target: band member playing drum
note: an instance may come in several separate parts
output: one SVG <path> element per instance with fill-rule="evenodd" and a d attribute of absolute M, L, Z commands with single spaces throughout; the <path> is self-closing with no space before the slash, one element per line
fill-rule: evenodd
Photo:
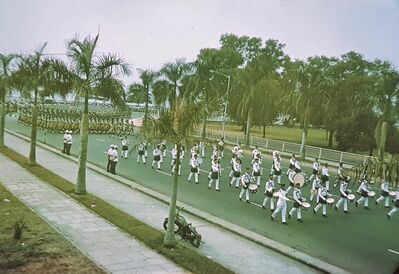
<path fill-rule="evenodd" d="M 316 195 L 316 200 L 317 204 L 319 202 L 318 191 L 321 186 L 321 182 L 318 174 L 314 175 L 316 176 L 312 183 L 311 193 L 310 200 L 312 203 L 314 195 Z"/>
<path fill-rule="evenodd" d="M 235 185 L 235 187 L 238 188 L 239 186 L 240 181 L 241 177 L 241 161 L 240 159 L 236 159 L 233 165 L 233 177 L 230 183 L 230 188 L 234 183 Z"/>
<path fill-rule="evenodd" d="M 250 169 L 248 168 L 246 168 L 246 172 L 243 175 L 241 179 L 242 188 L 240 194 L 239 193 L 239 198 L 240 202 L 242 199 L 242 197 L 245 193 L 245 198 L 247 203 L 249 203 L 249 193 L 248 189 L 250 182 L 251 184 Z"/>
<path fill-rule="evenodd" d="M 322 169 L 321 174 L 321 182 L 324 183 L 325 186 L 328 192 L 329 189 L 329 176 L 328 163 L 325 163 Z"/>
<path fill-rule="evenodd" d="M 327 217 L 327 205 L 328 191 L 324 184 L 325 183 L 321 183 L 321 187 L 318 190 L 318 196 L 319 200 L 316 206 L 313 210 L 314 214 L 316 214 L 319 208 L 322 207 L 323 215 L 323 217 Z"/>
<path fill-rule="evenodd" d="M 261 151 L 258 149 L 258 145 L 257 147 L 256 145 L 252 152 L 252 159 L 255 159 L 259 153 Z"/>
<path fill-rule="evenodd" d="M 140 157 L 142 160 L 143 164 L 146 164 L 145 149 L 145 144 L 142 140 L 142 142 L 140 142 L 138 146 L 138 150 L 137 163 L 141 162 L 140 161 Z"/>
<path fill-rule="evenodd" d="M 269 176 L 269 180 L 266 182 L 264 196 L 265 194 L 265 197 L 262 204 L 262 208 L 264 209 L 266 208 L 266 204 L 269 198 L 270 200 L 270 209 L 273 213 L 274 209 L 274 199 L 273 194 L 275 190 L 273 176 L 271 173 Z"/>
<path fill-rule="evenodd" d="M 194 155 L 194 157 L 190 159 L 190 173 L 188 177 L 188 181 L 191 182 L 191 178 L 194 174 L 194 179 L 196 184 L 198 184 L 199 165 L 198 155 Z"/>
<path fill-rule="evenodd" d="M 153 157 L 154 155 L 153 161 L 151 167 L 151 168 L 155 168 L 154 167 L 155 162 L 157 165 L 157 169 L 160 170 L 161 158 L 162 152 L 160 148 L 160 145 L 156 145 L 158 146 L 153 150 Z"/>
<path fill-rule="evenodd" d="M 229 162 L 231 169 L 229 173 L 229 176 L 228 176 L 230 180 L 232 178 L 234 171 L 234 165 L 236 161 L 236 157 L 237 156 L 233 155 L 231 161 L 230 159 L 230 164 Z"/>
<path fill-rule="evenodd" d="M 293 192 L 294 204 L 288 215 L 289 220 L 291 217 L 295 212 L 296 210 L 297 214 L 297 218 L 298 222 L 303 222 L 301 218 L 301 212 L 302 200 L 303 200 L 300 188 L 301 187 L 299 183 L 297 184 L 296 184 Z"/>
<path fill-rule="evenodd" d="M 320 163 L 318 162 L 318 158 L 315 158 L 315 159 L 312 165 L 312 174 L 309 179 L 309 181 L 311 181 L 312 183 L 313 178 L 318 174 L 320 167 Z"/>
<path fill-rule="evenodd" d="M 127 158 L 128 153 L 129 139 L 128 141 L 127 136 L 125 136 L 121 143 L 122 143 L 122 158 L 128 159 Z"/>
<path fill-rule="evenodd" d="M 390 208 L 389 203 L 390 198 L 389 191 L 389 182 L 385 180 L 384 180 L 381 185 L 381 196 L 377 199 L 376 199 L 375 203 L 377 204 L 383 200 L 385 199 L 385 201 L 384 205 L 386 208 Z"/>
<path fill-rule="evenodd" d="M 370 191 L 368 186 L 367 175 L 365 175 L 358 190 L 358 193 L 360 190 L 361 198 L 357 200 L 355 204 L 356 206 L 356 207 L 360 204 L 364 202 L 364 208 L 368 210 L 369 210 L 368 204 L 369 194 Z"/>
<path fill-rule="evenodd" d="M 252 167 L 252 175 L 254 176 L 256 185 L 259 186 L 260 186 L 261 180 L 261 167 L 259 162 L 259 158 L 255 158 Z"/>
<path fill-rule="evenodd" d="M 221 168 L 219 160 L 216 158 L 212 161 L 211 170 L 211 174 L 210 179 L 208 185 L 208 189 L 211 189 L 213 182 L 215 182 L 215 189 L 216 191 L 220 191 L 219 186 L 219 180 L 221 172 Z"/>
<path fill-rule="evenodd" d="M 280 184 L 281 182 L 281 161 L 279 156 L 277 155 L 278 156 L 274 157 L 273 164 L 272 169 L 273 167 L 273 178 L 276 178 L 277 176 L 277 183 Z"/>
<path fill-rule="evenodd" d="M 287 190 L 286 191 L 288 196 L 289 191 L 294 188 L 294 177 L 297 173 L 296 174 L 295 170 L 290 170 L 288 174 L 289 184 L 289 186 Z"/>
<path fill-rule="evenodd" d="M 340 195 L 341 197 L 336 204 L 334 208 L 336 209 L 334 210 L 338 210 L 338 209 L 343 202 L 344 204 L 344 213 L 349 214 L 348 209 L 348 196 L 349 192 L 348 187 L 348 182 L 347 177 L 342 177 L 342 179 L 340 179 Z"/>
<path fill-rule="evenodd" d="M 395 212 L 399 211 L 399 187 L 396 192 L 394 200 L 395 202 L 394 201 L 394 206 L 387 214 L 387 218 L 390 219 L 390 218 Z"/>
<path fill-rule="evenodd" d="M 286 221 L 286 217 L 287 201 L 289 201 L 290 200 L 286 197 L 285 186 L 284 184 L 281 184 L 280 187 L 278 199 L 276 206 L 276 209 L 271 216 L 271 220 L 273 221 L 278 213 L 280 211 L 281 211 L 282 221 L 283 224 L 288 224 Z"/>
<path fill-rule="evenodd" d="M 166 159 L 166 140 L 163 140 L 160 144 L 160 149 L 162 153 L 161 153 L 160 157 L 160 161 L 162 164 L 164 156 Z"/>
<path fill-rule="evenodd" d="M 295 169 L 296 157 L 296 155 L 294 154 L 292 154 L 292 158 L 291 156 L 290 161 L 288 169 L 286 173 L 287 177 L 288 176 L 290 171 Z"/>
<path fill-rule="evenodd" d="M 218 145 L 217 147 L 221 158 L 225 157 L 224 156 L 224 137 L 223 137 L 219 140 Z"/>
<path fill-rule="evenodd" d="M 337 178 L 335 182 L 334 183 L 333 187 L 335 188 L 338 184 L 340 181 L 344 180 L 343 176 L 344 178 L 343 171 L 344 171 L 343 167 L 343 163 L 341 163 L 343 162 L 339 163 L 339 166 L 337 170 Z"/>

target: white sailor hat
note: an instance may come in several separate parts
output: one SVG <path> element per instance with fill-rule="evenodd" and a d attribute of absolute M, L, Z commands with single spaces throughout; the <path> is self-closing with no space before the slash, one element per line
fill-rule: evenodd
<path fill-rule="evenodd" d="M 114 145 L 114 149 L 118 149 L 118 146 L 116 145 Z"/>
<path fill-rule="evenodd" d="M 70 131 L 66 130 L 65 129 L 64 133 L 68 133 Z"/>
<path fill-rule="evenodd" d="M 72 130 L 69 130 L 68 133 L 72 134 Z"/>
<path fill-rule="evenodd" d="M 111 143 L 110 148 L 114 148 L 114 146 L 116 145 L 112 144 Z"/>

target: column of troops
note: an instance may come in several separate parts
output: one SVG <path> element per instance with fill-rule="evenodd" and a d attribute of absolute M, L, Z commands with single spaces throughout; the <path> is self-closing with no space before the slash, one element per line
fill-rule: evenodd
<path fill-rule="evenodd" d="M 76 134 L 80 129 L 80 125 L 82 114 L 82 108 L 80 105 L 70 104 L 51 104 L 47 105 L 40 105 L 38 113 L 37 126 L 39 129 L 54 133 L 69 131 L 69 130 Z M 129 135 L 133 133 L 133 125 L 129 123 L 129 119 L 119 118 L 127 115 L 127 113 L 117 111 L 117 110 L 110 107 L 91 105 L 89 113 L 89 132 L 96 134 L 108 134 L 118 136 Z M 18 107 L 18 121 L 29 126 L 32 124 L 32 106 L 28 104 L 25 104 Z"/>

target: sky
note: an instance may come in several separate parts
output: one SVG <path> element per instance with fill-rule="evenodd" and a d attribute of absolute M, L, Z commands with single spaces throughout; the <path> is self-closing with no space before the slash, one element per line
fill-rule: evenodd
<path fill-rule="evenodd" d="M 159 70 L 163 64 L 182 58 L 189 62 L 195 59 L 201 48 L 220 47 L 219 40 L 221 35 L 227 33 L 261 38 L 265 41 L 271 38 L 285 44 L 285 51 L 292 58 L 304 59 L 316 55 L 339 56 L 349 51 L 358 51 L 370 60 L 377 58 L 390 61 L 399 69 L 399 0 L 204 0 L 43 0 L 0 0 L 0 53 L 29 53 L 47 41 L 46 53 L 64 54 L 66 41 L 76 36 L 95 35 L 100 32 L 98 52 L 112 52 L 124 57 L 133 69 L 134 73 L 130 78 L 133 82 L 137 77 L 137 68 Z"/>

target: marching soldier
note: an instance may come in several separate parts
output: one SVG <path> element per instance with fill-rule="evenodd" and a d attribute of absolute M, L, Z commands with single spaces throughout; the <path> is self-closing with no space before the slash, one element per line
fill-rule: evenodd
<path fill-rule="evenodd" d="M 281 167 L 281 161 L 279 156 L 277 155 L 278 156 L 274 157 L 273 162 L 272 169 L 273 167 L 273 178 L 276 178 L 277 176 L 277 183 L 280 184 L 281 182 L 281 172 L 282 174 Z"/>
<path fill-rule="evenodd" d="M 278 199 L 276 206 L 276 209 L 271 216 L 271 219 L 273 222 L 275 218 L 279 211 L 280 212 L 281 211 L 282 220 L 282 224 L 283 224 L 287 225 L 288 223 L 286 221 L 286 215 L 287 201 L 289 201 L 290 200 L 286 197 L 285 186 L 284 184 L 281 184 L 280 187 Z"/>
<path fill-rule="evenodd" d="M 292 158 L 291 156 L 290 161 L 288 169 L 286 173 L 287 177 L 289 175 L 290 171 L 295 169 L 296 157 L 296 155 L 294 154 L 292 154 Z"/>
<path fill-rule="evenodd" d="M 241 178 L 241 161 L 240 159 L 236 159 L 233 165 L 233 177 L 230 183 L 230 188 L 235 182 L 235 187 L 237 188 L 239 187 L 239 183 Z"/>
<path fill-rule="evenodd" d="M 129 140 L 128 141 L 127 136 L 125 136 L 121 143 L 122 143 L 122 157 L 126 159 L 127 159 L 128 152 Z"/>
<path fill-rule="evenodd" d="M 146 164 L 145 149 L 145 143 L 142 141 L 141 141 L 138 146 L 138 150 L 137 161 L 138 164 L 140 162 L 140 158 L 141 158 L 144 165 Z"/>
<path fill-rule="evenodd" d="M 338 209 L 343 202 L 344 204 L 344 213 L 349 214 L 348 209 L 348 199 L 347 197 L 349 193 L 348 184 L 348 179 L 345 177 L 339 177 L 343 179 L 339 179 L 340 181 L 340 195 L 341 197 L 336 204 L 334 208 L 336 209 L 334 210 L 338 210 Z"/>
<path fill-rule="evenodd" d="M 231 179 L 234 173 L 234 165 L 236 162 L 236 157 L 233 153 L 232 159 L 231 159 L 229 164 L 231 168 L 231 169 L 228 176 L 229 178 L 230 179 Z"/>
<path fill-rule="evenodd" d="M 166 142 L 167 141 L 163 140 L 160 145 L 161 154 L 160 157 L 160 163 L 164 162 L 163 161 L 164 156 L 166 159 Z"/>
<path fill-rule="evenodd" d="M 224 137 L 223 137 L 219 140 L 217 148 L 220 154 L 220 157 L 223 158 L 224 156 Z"/>
<path fill-rule="evenodd" d="M 323 207 L 322 209 L 323 217 L 327 217 L 327 205 L 328 191 L 324 184 L 322 182 L 322 184 L 318 191 L 318 198 L 319 198 L 318 202 L 316 206 L 313 210 L 314 214 L 316 214 L 319 208 L 322 207 Z"/>
<path fill-rule="evenodd" d="M 369 210 L 368 203 L 368 195 L 369 191 L 368 186 L 367 175 L 365 175 L 358 190 L 358 193 L 360 190 L 361 198 L 359 199 L 355 202 L 356 208 L 361 202 L 362 204 L 364 200 L 364 209 Z"/>
<path fill-rule="evenodd" d="M 310 200 L 312 203 L 314 195 L 318 195 L 316 196 L 316 200 L 317 204 L 319 202 L 318 191 L 321 186 L 321 182 L 318 174 L 314 175 L 316 176 L 312 183 L 311 193 Z"/>
<path fill-rule="evenodd" d="M 399 211 L 399 187 L 398 190 L 396 192 L 394 200 L 395 200 L 394 206 L 387 214 L 387 218 L 390 219 L 390 218 L 395 212 Z"/>
<path fill-rule="evenodd" d="M 254 176 L 255 180 L 256 183 L 259 188 L 261 181 L 261 167 L 259 162 L 259 158 L 255 158 L 252 167 L 252 175 Z"/>
<path fill-rule="evenodd" d="M 318 158 L 315 158 L 314 162 L 312 164 L 312 174 L 309 179 L 309 181 L 313 182 L 312 181 L 314 176 L 315 177 L 318 173 L 320 168 L 320 163 L 318 162 Z"/>
<path fill-rule="evenodd" d="M 254 158 L 259 154 L 260 150 L 259 151 L 258 146 L 255 146 L 255 147 L 252 152 L 252 159 L 256 159 Z"/>
<path fill-rule="evenodd" d="M 263 210 L 264 209 L 266 208 L 266 204 L 269 198 L 270 200 L 270 209 L 273 213 L 274 209 L 274 199 L 273 194 L 275 190 L 274 182 L 272 173 L 269 176 L 269 180 L 266 182 L 265 186 L 265 190 L 264 195 L 266 196 L 263 201 L 262 206 Z"/>
<path fill-rule="evenodd" d="M 295 170 L 293 170 L 291 169 L 288 174 L 289 184 L 289 186 L 286 191 L 286 192 L 288 196 L 289 191 L 294 188 L 294 177 L 296 174 Z"/>
<path fill-rule="evenodd" d="M 377 198 L 375 202 L 378 206 L 378 203 L 385 199 L 385 201 L 384 205 L 386 208 L 390 208 L 389 203 L 389 197 L 390 199 L 389 190 L 389 182 L 384 180 L 381 185 L 381 195 L 378 199 Z"/>
<path fill-rule="evenodd" d="M 242 197 L 245 193 L 245 198 L 247 203 L 249 203 L 249 192 L 248 188 L 250 183 L 251 183 L 250 170 L 249 168 L 246 168 L 246 172 L 243 175 L 241 179 L 242 188 L 241 191 L 239 195 L 239 199 L 241 201 L 242 199 Z"/>
<path fill-rule="evenodd" d="M 221 168 L 219 160 L 216 158 L 212 161 L 211 170 L 211 176 L 208 185 L 208 189 L 210 190 L 213 183 L 214 181 L 215 183 L 215 187 L 216 191 L 220 191 L 219 186 L 219 181 L 221 170 Z"/>
<path fill-rule="evenodd" d="M 161 162 L 161 158 L 162 152 L 160 148 L 160 145 L 157 145 L 155 149 L 153 151 L 153 157 L 154 155 L 153 161 L 151 167 L 151 168 L 155 168 L 154 167 L 155 162 L 157 165 L 157 169 L 160 170 L 161 168 L 160 169 Z"/>
<path fill-rule="evenodd" d="M 193 174 L 194 175 L 194 179 L 196 184 L 198 184 L 199 166 L 200 165 L 198 160 L 198 156 L 195 154 L 190 160 L 190 173 L 188 177 L 188 181 L 191 182 L 191 178 Z"/>
<path fill-rule="evenodd" d="M 302 223 L 303 222 L 301 218 L 301 212 L 302 200 L 303 200 L 299 183 L 297 183 L 293 192 L 294 204 L 288 215 L 289 220 L 291 217 L 295 212 L 296 210 L 297 214 L 297 221 Z"/>
<path fill-rule="evenodd" d="M 343 167 L 343 163 L 341 162 L 340 161 L 339 166 L 337 170 L 337 179 L 334 183 L 333 187 L 335 188 L 337 186 L 340 181 L 344 180 L 344 178 L 343 171 L 344 171 Z"/>

